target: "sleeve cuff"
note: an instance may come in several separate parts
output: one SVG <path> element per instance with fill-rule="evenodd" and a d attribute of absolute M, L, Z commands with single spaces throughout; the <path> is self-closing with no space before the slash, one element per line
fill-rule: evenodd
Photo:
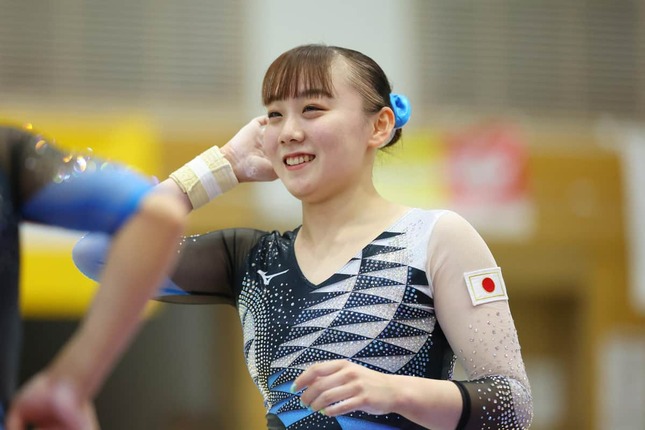
<path fill-rule="evenodd" d="M 463 430 L 465 429 L 470 417 L 471 406 L 471 402 L 469 394 L 465 387 L 460 382 L 456 381 L 451 381 L 458 387 L 462 397 L 462 410 L 461 414 L 456 430 Z"/>

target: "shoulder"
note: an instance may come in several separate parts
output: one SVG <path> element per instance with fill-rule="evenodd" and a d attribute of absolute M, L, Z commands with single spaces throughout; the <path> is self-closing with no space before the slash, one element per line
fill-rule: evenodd
<path fill-rule="evenodd" d="M 477 234 L 475 227 L 464 217 L 458 213 L 447 209 L 436 211 L 440 213 L 437 216 L 437 231 L 440 232 L 452 233 L 459 232 L 468 232 Z"/>
<path fill-rule="evenodd" d="M 444 236 L 448 238 L 458 235 L 463 235 L 481 238 L 474 226 L 464 217 L 455 211 L 448 209 L 432 209 L 412 208 L 404 218 L 400 224 L 403 228 L 416 228 L 424 230 L 430 233 L 431 237 L 435 238 Z"/>
<path fill-rule="evenodd" d="M 210 231 L 210 232 L 190 237 L 195 241 L 200 241 L 204 242 L 213 241 L 222 241 L 229 247 L 237 247 L 241 246 L 250 247 L 255 246 L 264 240 L 271 233 L 269 232 L 252 228 L 225 228 L 225 229 Z"/>
<path fill-rule="evenodd" d="M 267 231 L 253 230 L 259 235 L 257 241 L 257 248 L 267 250 L 274 248 L 279 248 L 284 249 L 292 246 L 297 233 L 297 229 L 283 232 L 277 230 Z"/>
<path fill-rule="evenodd" d="M 466 229 L 474 229 L 468 221 L 456 212 L 446 209 L 430 209 L 412 208 L 403 221 L 402 225 L 408 228 L 424 230 L 434 235 L 436 230 L 439 235 L 443 232 L 449 234 L 455 231 Z"/>
<path fill-rule="evenodd" d="M 278 230 L 262 232 L 256 229 L 256 239 L 254 245 L 249 248 L 248 262 L 261 265 L 272 264 L 278 261 L 289 261 L 293 253 L 293 245 L 296 235 L 296 231 L 279 232 Z"/>
<path fill-rule="evenodd" d="M 416 208 L 412 208 L 409 213 L 411 218 L 416 219 L 420 219 L 435 222 L 441 218 L 447 215 L 453 214 L 457 215 L 456 213 L 450 210 L 446 209 L 430 209 Z"/>
<path fill-rule="evenodd" d="M 440 255 L 461 259 L 468 259 L 469 256 L 481 255 L 487 258 L 492 257 L 488 246 L 483 238 L 473 225 L 463 216 L 451 210 L 443 210 L 437 220 L 430 238 L 428 245 L 428 253 L 435 256 Z"/>
<path fill-rule="evenodd" d="M 254 228 L 246 228 L 239 227 L 235 228 L 226 228 L 186 237 L 182 245 L 184 249 L 189 249 L 193 252 L 211 252 L 206 250 L 211 250 L 219 248 L 224 248 L 230 255 L 256 255 L 270 254 L 275 249 L 279 249 L 283 248 L 290 243 L 289 236 L 276 231 L 267 231 Z"/>

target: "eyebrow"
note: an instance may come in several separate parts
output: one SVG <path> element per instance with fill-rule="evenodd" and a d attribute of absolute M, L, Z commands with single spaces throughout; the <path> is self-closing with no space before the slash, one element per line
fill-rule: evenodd
<path fill-rule="evenodd" d="M 293 95 L 287 95 L 282 98 L 275 95 L 269 98 L 265 106 L 267 106 L 277 101 L 284 100 L 288 98 L 325 98 L 323 97 L 333 98 L 334 97 L 332 93 L 321 88 L 311 88 L 298 92 Z"/>
<path fill-rule="evenodd" d="M 310 88 L 303 91 L 299 92 L 295 95 L 295 98 L 319 97 L 326 97 L 333 98 L 333 95 L 328 91 L 321 89 L 314 88 Z"/>

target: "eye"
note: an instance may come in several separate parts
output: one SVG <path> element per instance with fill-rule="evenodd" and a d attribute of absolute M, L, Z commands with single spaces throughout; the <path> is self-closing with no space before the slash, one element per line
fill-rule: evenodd
<path fill-rule="evenodd" d="M 328 110 L 324 105 L 314 104 L 308 104 L 303 106 L 302 111 L 302 117 L 309 120 L 315 120 L 324 116 Z"/>
<path fill-rule="evenodd" d="M 279 112 L 275 111 L 269 111 L 267 114 L 268 118 L 277 118 L 281 116 L 281 114 Z"/>

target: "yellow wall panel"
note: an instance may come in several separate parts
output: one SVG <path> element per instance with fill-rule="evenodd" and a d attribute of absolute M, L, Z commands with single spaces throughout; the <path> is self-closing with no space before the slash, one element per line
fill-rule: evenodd
<path fill-rule="evenodd" d="M 54 317 L 73 318 L 82 315 L 96 290 L 95 282 L 87 278 L 74 266 L 71 255 L 71 250 L 75 242 L 70 239 L 55 239 L 59 243 L 51 242 L 45 247 L 39 247 L 35 242 L 38 236 L 44 236 L 45 232 L 36 232 L 29 235 L 32 239 L 23 244 L 21 255 L 21 306 L 23 313 L 26 317 Z"/>

